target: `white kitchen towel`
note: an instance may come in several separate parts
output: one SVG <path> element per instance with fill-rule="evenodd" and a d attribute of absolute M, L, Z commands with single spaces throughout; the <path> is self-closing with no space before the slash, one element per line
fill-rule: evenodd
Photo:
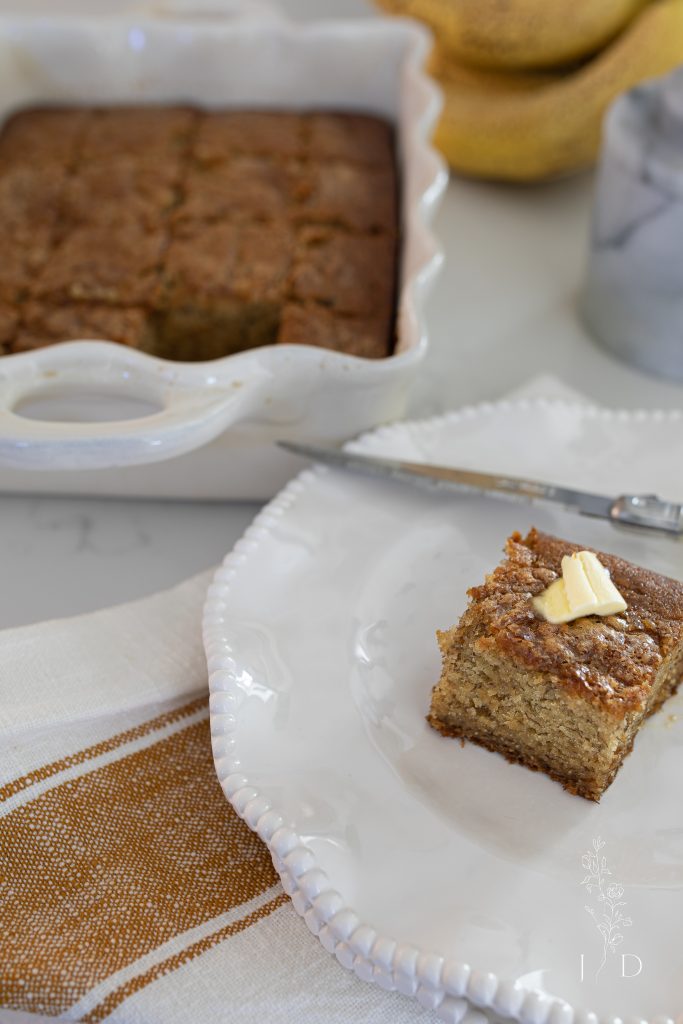
<path fill-rule="evenodd" d="M 439 1019 L 411 1000 L 363 983 L 339 966 L 308 931 L 281 888 L 265 847 L 227 805 L 215 776 L 210 747 L 206 674 L 200 631 L 201 608 L 211 573 L 205 573 L 161 594 L 97 613 L 0 632 L 0 1021 L 11 1023 L 16 1011 L 71 1020 L 154 1024 L 240 1022 L 430 1022 Z M 467 1008 L 453 1004 L 449 1020 L 460 1021 Z M 471 1012 L 467 1020 L 486 1020 Z"/>
<path fill-rule="evenodd" d="M 9 1021 L 16 1011 L 71 1020 L 159 1024 L 326 1021 L 425 1022 L 438 1019 L 411 1000 L 363 983 L 341 968 L 308 931 L 281 888 L 266 848 L 230 809 L 216 780 L 210 749 L 206 671 L 200 633 L 201 608 L 211 573 L 205 573 L 162 594 L 92 614 L 10 630 L 0 634 L 0 997 L 0 1018 Z"/>

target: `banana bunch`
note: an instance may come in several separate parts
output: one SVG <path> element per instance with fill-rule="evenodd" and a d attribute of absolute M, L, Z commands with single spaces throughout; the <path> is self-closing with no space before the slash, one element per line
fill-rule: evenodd
<path fill-rule="evenodd" d="M 590 165 L 598 154 L 602 116 L 613 99 L 643 79 L 667 73 L 683 61 L 683 0 L 508 0 L 504 5 L 498 0 L 377 0 L 386 11 L 420 18 L 434 30 L 437 40 L 430 69 L 442 86 L 446 103 L 435 139 L 454 169 L 468 175 L 502 180 L 533 181 L 562 176 Z"/>

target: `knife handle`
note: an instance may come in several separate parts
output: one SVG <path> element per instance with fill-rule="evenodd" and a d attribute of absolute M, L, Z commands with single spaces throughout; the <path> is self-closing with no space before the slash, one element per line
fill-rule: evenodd
<path fill-rule="evenodd" d="M 654 495 L 622 495 L 615 500 L 610 511 L 611 520 L 623 523 L 653 528 L 676 534 L 683 533 L 683 505 L 665 501 Z"/>

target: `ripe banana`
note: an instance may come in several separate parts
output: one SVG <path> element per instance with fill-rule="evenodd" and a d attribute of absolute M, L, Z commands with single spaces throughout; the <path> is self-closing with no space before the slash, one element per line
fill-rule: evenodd
<path fill-rule="evenodd" d="M 458 64 L 441 48 L 435 52 L 432 69 L 444 90 L 445 106 L 434 138 L 453 168 L 467 175 L 507 180 L 530 181 L 561 176 L 592 164 L 599 149 L 602 116 L 614 97 L 646 78 L 664 74 L 683 62 L 683 0 L 660 0 L 649 5 L 620 36 L 590 61 L 568 72 L 524 73 L 481 72 Z"/>
<path fill-rule="evenodd" d="M 424 0 L 377 0 L 378 5 L 390 13 L 412 16 L 422 20 L 432 28 L 443 46 L 462 63 L 489 69 L 527 69 L 546 68 L 569 63 L 593 53 L 608 43 L 644 7 L 648 0 L 523 0 Z"/>

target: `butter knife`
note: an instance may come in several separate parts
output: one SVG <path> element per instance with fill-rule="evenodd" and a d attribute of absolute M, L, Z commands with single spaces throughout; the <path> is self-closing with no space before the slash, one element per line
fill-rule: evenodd
<path fill-rule="evenodd" d="M 419 463 L 372 455 L 363 455 L 338 447 L 294 442 L 281 440 L 276 443 L 288 452 L 330 465 L 416 484 L 451 490 L 461 493 L 479 493 L 498 498 L 533 502 L 544 501 L 555 503 L 570 511 L 619 523 L 680 535 L 683 531 L 683 504 L 666 501 L 655 495 L 624 494 L 612 497 L 526 479 L 471 470 Z"/>

